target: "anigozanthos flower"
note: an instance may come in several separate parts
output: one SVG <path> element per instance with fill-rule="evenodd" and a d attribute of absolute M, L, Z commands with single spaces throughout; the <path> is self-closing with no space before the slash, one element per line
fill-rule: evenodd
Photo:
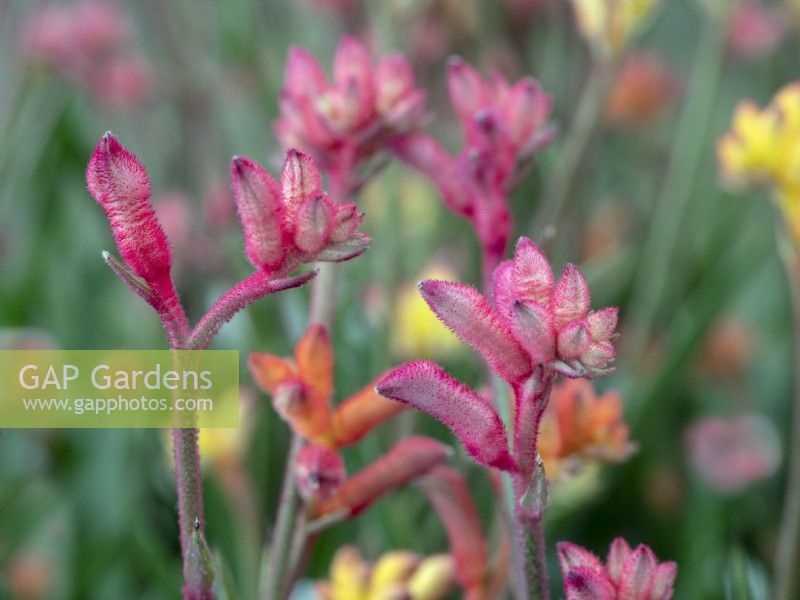
<path fill-rule="evenodd" d="M 330 570 L 330 580 L 317 584 L 317 595 L 322 600 L 383 600 L 394 599 L 421 600 L 437 600 L 445 598 L 454 588 L 454 560 L 448 555 L 435 555 L 426 558 L 412 552 L 398 550 L 385 553 L 372 566 L 364 560 L 357 549 L 349 545 L 339 549 L 334 557 Z"/>
<path fill-rule="evenodd" d="M 568 542 L 562 542 L 557 545 L 559 559 L 564 582 L 566 600 L 669 600 L 673 594 L 673 583 L 678 570 L 675 562 L 659 562 L 651 549 L 643 543 L 632 550 L 623 538 L 619 537 L 612 542 L 605 564 L 596 556 L 584 548 Z"/>
<path fill-rule="evenodd" d="M 615 55 L 622 51 L 636 32 L 646 21 L 654 11 L 658 4 L 658 0 L 572 0 L 572 4 L 575 14 L 578 29 L 590 45 L 595 54 L 605 57 Z"/>
<path fill-rule="evenodd" d="M 718 155 L 721 172 L 727 182 L 733 184 L 762 184 L 788 191 L 800 189 L 800 82 L 794 82 L 781 89 L 764 109 L 760 109 L 753 101 L 746 100 L 739 104 L 734 114 L 731 130 L 719 139 L 718 146 Z"/>
<path fill-rule="evenodd" d="M 739 104 L 734 114 L 731 129 L 718 140 L 717 148 L 720 170 L 723 178 L 729 185 L 742 187 L 753 184 L 764 186 L 772 192 L 779 208 L 796 245 L 800 244 L 800 82 L 794 82 L 781 89 L 764 109 L 760 109 L 754 102 L 747 100 Z"/>
<path fill-rule="evenodd" d="M 623 421 L 621 398 L 616 392 L 610 392 L 597 396 L 590 381 L 583 379 L 564 380 L 553 387 L 548 407 L 543 416 L 538 443 L 538 451 L 544 463 L 546 474 L 551 481 L 575 471 L 587 462 L 617 462 L 625 459 L 635 450 L 635 445 L 629 441 L 629 428 Z"/>
<path fill-rule="evenodd" d="M 287 359 L 264 353 L 251 353 L 249 360 L 250 369 L 257 386 L 272 395 L 275 408 L 297 434 L 312 442 L 334 449 L 353 444 L 374 427 L 403 410 L 404 405 L 376 394 L 373 382 L 332 408 L 330 402 L 333 390 L 333 353 L 327 329 L 323 325 L 315 324 L 308 329 L 296 346 L 293 359 Z"/>
<path fill-rule="evenodd" d="M 392 322 L 391 345 L 394 353 L 404 358 L 420 357 L 441 359 L 458 351 L 460 343 L 455 335 L 444 325 L 439 320 L 420 295 L 416 285 L 406 285 L 400 289 Z M 456 276 L 448 266 L 435 264 L 425 270 L 422 279 L 452 280 Z"/>

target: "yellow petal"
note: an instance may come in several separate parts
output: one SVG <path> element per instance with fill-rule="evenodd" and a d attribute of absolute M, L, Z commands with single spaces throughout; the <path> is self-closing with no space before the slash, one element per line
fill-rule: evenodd
<path fill-rule="evenodd" d="M 406 582 L 411 574 L 420 562 L 420 556 L 414 553 L 406 551 L 393 551 L 385 554 L 380 558 L 373 568 L 370 584 L 370 593 L 374 594 L 391 587 L 395 584 Z"/>
<path fill-rule="evenodd" d="M 438 600 L 445 597 L 454 587 L 455 566 L 453 558 L 449 555 L 444 554 L 430 557 L 424 560 L 411 577 L 408 583 L 409 596 L 413 600 Z"/>

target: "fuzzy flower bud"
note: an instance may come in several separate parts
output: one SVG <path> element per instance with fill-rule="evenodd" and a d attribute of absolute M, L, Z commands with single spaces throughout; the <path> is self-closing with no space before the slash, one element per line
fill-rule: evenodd
<path fill-rule="evenodd" d="M 365 252 L 371 238 L 357 230 L 363 221 L 363 215 L 357 212 L 352 204 L 337 205 L 321 190 L 321 177 L 311 157 L 293 148 L 287 154 L 279 183 L 267 171 L 253 160 L 245 157 L 234 157 L 231 169 L 232 189 L 244 230 L 245 254 L 255 267 L 269 273 L 289 273 L 304 263 L 318 261 L 342 262 Z"/>
<path fill-rule="evenodd" d="M 393 139 L 416 128 L 423 118 L 425 109 L 425 93 L 417 87 L 410 65 L 402 55 L 392 55 L 373 64 L 372 56 L 363 42 L 352 36 L 342 38 L 335 53 L 333 64 L 333 77 L 330 83 L 316 59 L 303 48 L 293 47 L 288 54 L 280 105 L 281 113 L 275 124 L 276 134 L 286 146 L 299 146 L 310 152 L 323 167 L 330 170 L 345 155 L 356 164 L 371 157 Z"/>
<path fill-rule="evenodd" d="M 343 461 L 338 452 L 317 444 L 308 444 L 299 452 L 294 466 L 297 484 L 301 496 L 306 500 L 323 500 L 331 496 L 346 478 L 346 473 Z"/>
<path fill-rule="evenodd" d="M 612 543 L 605 565 L 597 557 L 586 549 L 568 542 L 560 542 L 557 547 L 559 560 L 564 581 L 566 600 L 669 600 L 673 593 L 673 584 L 677 571 L 677 565 L 673 562 L 659 563 L 651 549 L 643 544 L 632 550 L 623 538 L 616 538 Z"/>

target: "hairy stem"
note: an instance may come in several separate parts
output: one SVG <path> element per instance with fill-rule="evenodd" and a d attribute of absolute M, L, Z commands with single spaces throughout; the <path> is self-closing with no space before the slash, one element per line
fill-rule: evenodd
<path fill-rule="evenodd" d="M 784 254 L 784 262 L 791 290 L 791 297 L 794 321 L 794 350 L 795 372 L 793 413 L 790 432 L 791 438 L 788 460 L 788 476 L 775 565 L 775 600 L 791 600 L 796 597 L 800 586 L 800 576 L 797 567 L 800 556 L 800 257 L 795 250 L 787 250 Z"/>

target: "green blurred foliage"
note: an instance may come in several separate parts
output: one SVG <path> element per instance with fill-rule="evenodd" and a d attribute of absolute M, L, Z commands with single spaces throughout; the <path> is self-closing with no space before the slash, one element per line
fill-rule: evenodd
<path fill-rule="evenodd" d="M 247 270 L 235 222 L 212 236 L 202 217 L 203 199 L 215 185 L 226 185 L 230 155 L 249 154 L 276 168 L 281 151 L 271 131 L 287 47 L 302 44 L 326 63 L 343 31 L 364 31 L 380 53 L 400 50 L 417 58 L 417 75 L 429 91 L 433 132 L 455 150 L 460 141 L 443 85 L 444 58 L 456 51 L 485 70 L 498 67 L 511 75 L 534 74 L 554 97 L 556 122 L 567 132 L 591 62 L 564 3 L 551 3 L 521 24 L 500 1 L 360 2 L 348 14 L 322 8 L 315 2 L 220 0 L 121 3 L 133 26 L 134 44 L 154 67 L 153 91 L 143 104 L 118 111 L 99 104 L 91 93 L 55 73 L 32 66 L 22 52 L 25 22 L 43 3 L 0 1 L 0 262 L 0 327 L 40 329 L 65 348 L 161 348 L 167 343 L 154 315 L 107 271 L 98 252 L 114 247 L 102 213 L 85 191 L 82 174 L 93 145 L 110 128 L 148 166 L 155 192 L 182 190 L 193 212 L 189 237 L 193 246 L 212 247 L 222 257 L 211 267 L 179 255 L 178 282 L 191 319 Z M 775 53 L 748 61 L 725 56 L 710 121 L 694 124 L 702 158 L 685 213 L 659 209 L 660 189 L 678 121 L 690 95 L 703 92 L 687 86 L 707 19 L 700 2 L 667 1 L 637 45 L 661 56 L 681 81 L 681 97 L 657 123 L 631 131 L 601 126 L 590 146 L 551 248 L 558 267 L 568 260 L 583 262 L 598 306 L 618 304 L 624 317 L 641 282 L 643 248 L 664 224 L 655 213 L 679 220 L 677 245 L 670 249 L 664 293 L 653 310 L 652 341 L 644 355 L 620 355 L 618 374 L 596 385 L 621 390 L 640 451 L 624 465 L 603 468 L 592 491 L 561 500 L 547 520 L 553 588 L 561 589 L 553 543 L 566 538 L 603 554 L 615 535 L 650 545 L 659 557 L 680 562 L 676 598 L 766 598 L 784 482 L 782 473 L 733 497 L 720 498 L 686 466 L 683 435 L 698 416 L 754 410 L 776 423 L 785 449 L 792 397 L 791 332 L 787 287 L 776 252 L 770 206 L 758 193 L 730 195 L 718 185 L 713 140 L 728 127 L 733 106 L 745 97 L 762 102 L 797 75 L 798 37 L 794 28 Z M 164 435 L 156 431 L 8 431 L 0 433 L 0 597 L 10 597 L 12 567 L 28 557 L 46 564 L 47 598 L 175 598 L 181 582 L 174 490 Z M 393 163 L 363 193 L 367 229 L 376 241 L 365 256 L 342 266 L 334 337 L 337 399 L 341 399 L 399 360 L 388 349 L 392 304 L 398 285 L 417 276 L 435 255 L 452 258 L 462 281 L 479 281 L 479 255 L 469 226 L 445 211 L 428 184 L 407 185 L 408 171 Z M 245 518 L 220 473 L 206 469 L 207 536 L 230 585 L 242 599 L 254 597 L 260 550 L 275 510 L 290 435 L 260 393 L 243 467 L 257 504 L 254 519 Z M 394 547 L 430 553 L 446 549 L 445 533 L 419 491 L 411 488 L 387 497 L 357 520 L 333 528 L 320 537 L 306 573 L 323 577 L 338 546 L 355 542 L 369 558 Z M 222 331 L 215 347 L 288 354 L 304 328 L 308 289 L 285 292 L 251 306 Z M 744 369 L 734 381 L 710 376 L 700 366 L 704 345 L 715 323 L 731 318 L 744 322 L 753 334 Z M 344 453 L 349 471 L 354 472 L 412 429 L 453 442 L 445 429 L 424 416 L 407 414 Z M 516 189 L 512 198 L 517 234 L 541 237 L 529 225 L 562 146 L 557 140 Z M 629 222 L 609 251 L 585 260 L 585 231 L 600 208 L 614 201 Z M 485 474 L 459 451 L 454 462 L 467 475 L 488 529 L 497 503 Z M 471 385 L 481 382 L 479 359 L 465 351 L 444 365 Z M 419 46 L 434 32 L 443 38 L 432 59 L 422 62 Z M 443 29 L 421 34 L 427 21 Z"/>

